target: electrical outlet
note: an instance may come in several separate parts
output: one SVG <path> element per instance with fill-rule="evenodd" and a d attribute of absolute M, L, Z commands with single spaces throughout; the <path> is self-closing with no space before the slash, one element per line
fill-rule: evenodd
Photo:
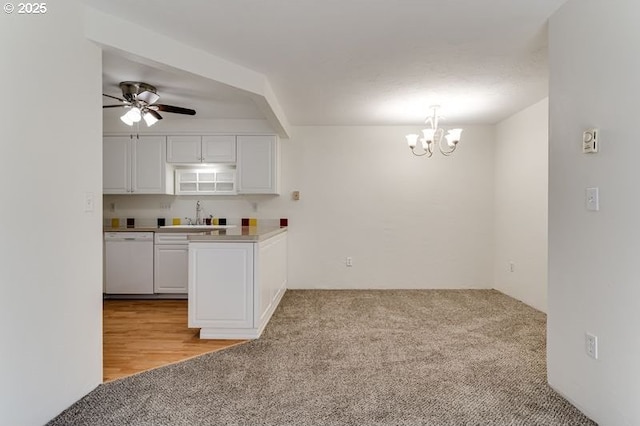
<path fill-rule="evenodd" d="M 348 267 L 352 267 L 353 265 L 353 259 L 350 257 L 346 257 L 345 262 L 346 266 Z"/>
<path fill-rule="evenodd" d="M 598 360 L 598 340 L 597 336 L 589 333 L 585 333 L 585 350 L 588 356 L 594 359 Z"/>

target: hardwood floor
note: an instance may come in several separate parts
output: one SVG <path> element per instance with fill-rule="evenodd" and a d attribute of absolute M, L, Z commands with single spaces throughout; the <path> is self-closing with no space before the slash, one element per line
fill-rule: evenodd
<path fill-rule="evenodd" d="M 198 336 L 199 329 L 187 329 L 187 300 L 105 300 L 103 306 L 103 378 L 105 382 L 157 367 L 165 365 L 244 342 L 243 340 L 200 340 Z"/>

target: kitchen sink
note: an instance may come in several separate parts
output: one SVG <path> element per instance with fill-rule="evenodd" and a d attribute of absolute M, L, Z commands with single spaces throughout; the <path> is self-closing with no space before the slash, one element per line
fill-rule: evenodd
<path fill-rule="evenodd" d="M 165 226 L 161 226 L 161 228 L 180 229 L 206 230 L 216 230 L 236 228 L 238 225 L 169 225 Z"/>

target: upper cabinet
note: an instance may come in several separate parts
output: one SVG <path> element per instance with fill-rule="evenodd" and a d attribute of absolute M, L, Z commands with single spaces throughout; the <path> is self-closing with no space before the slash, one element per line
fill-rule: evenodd
<path fill-rule="evenodd" d="M 167 162 L 172 163 L 184 164 L 203 163 L 236 163 L 236 136 L 232 135 L 219 135 L 197 136 L 186 135 L 188 136 L 167 136 Z"/>
<path fill-rule="evenodd" d="M 278 141 L 276 135 L 243 135 L 237 137 L 237 194 L 279 194 L 278 182 L 279 178 L 278 173 Z"/>
<path fill-rule="evenodd" d="M 103 194 L 204 194 L 208 195 L 259 194 L 279 194 L 279 142 L 276 135 L 173 135 L 139 136 L 105 136 L 103 142 Z M 194 168 L 195 164 L 209 164 L 218 166 L 208 167 L 216 170 L 212 176 L 203 173 L 195 179 L 189 179 L 189 174 L 180 173 Z M 178 175 L 177 188 L 174 193 L 174 178 Z"/>
<path fill-rule="evenodd" d="M 166 138 L 162 136 L 105 136 L 103 140 L 103 194 L 173 194 L 173 182 L 168 180 L 166 161 Z"/>
<path fill-rule="evenodd" d="M 232 195 L 236 194 L 235 187 L 235 169 L 230 166 L 220 166 L 216 168 L 177 169 L 175 175 L 175 180 L 176 184 L 175 191 L 175 195 Z"/>
<path fill-rule="evenodd" d="M 232 135 L 211 135 L 202 137 L 202 162 L 209 163 L 235 163 L 237 158 L 236 155 L 236 136 Z"/>

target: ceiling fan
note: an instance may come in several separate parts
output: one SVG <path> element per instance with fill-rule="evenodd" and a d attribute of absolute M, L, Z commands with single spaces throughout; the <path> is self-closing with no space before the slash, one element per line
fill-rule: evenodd
<path fill-rule="evenodd" d="M 102 95 L 117 100 L 122 104 L 112 105 L 104 105 L 103 108 L 108 108 L 123 107 L 129 110 L 120 118 L 123 122 L 130 126 L 144 119 L 148 127 L 154 124 L 163 117 L 157 112 L 159 111 L 190 115 L 196 115 L 196 110 L 168 105 L 155 103 L 160 97 L 157 93 L 156 88 L 149 84 L 141 82 L 126 81 L 120 83 L 119 86 L 122 91 L 122 98 L 106 94 Z"/>

